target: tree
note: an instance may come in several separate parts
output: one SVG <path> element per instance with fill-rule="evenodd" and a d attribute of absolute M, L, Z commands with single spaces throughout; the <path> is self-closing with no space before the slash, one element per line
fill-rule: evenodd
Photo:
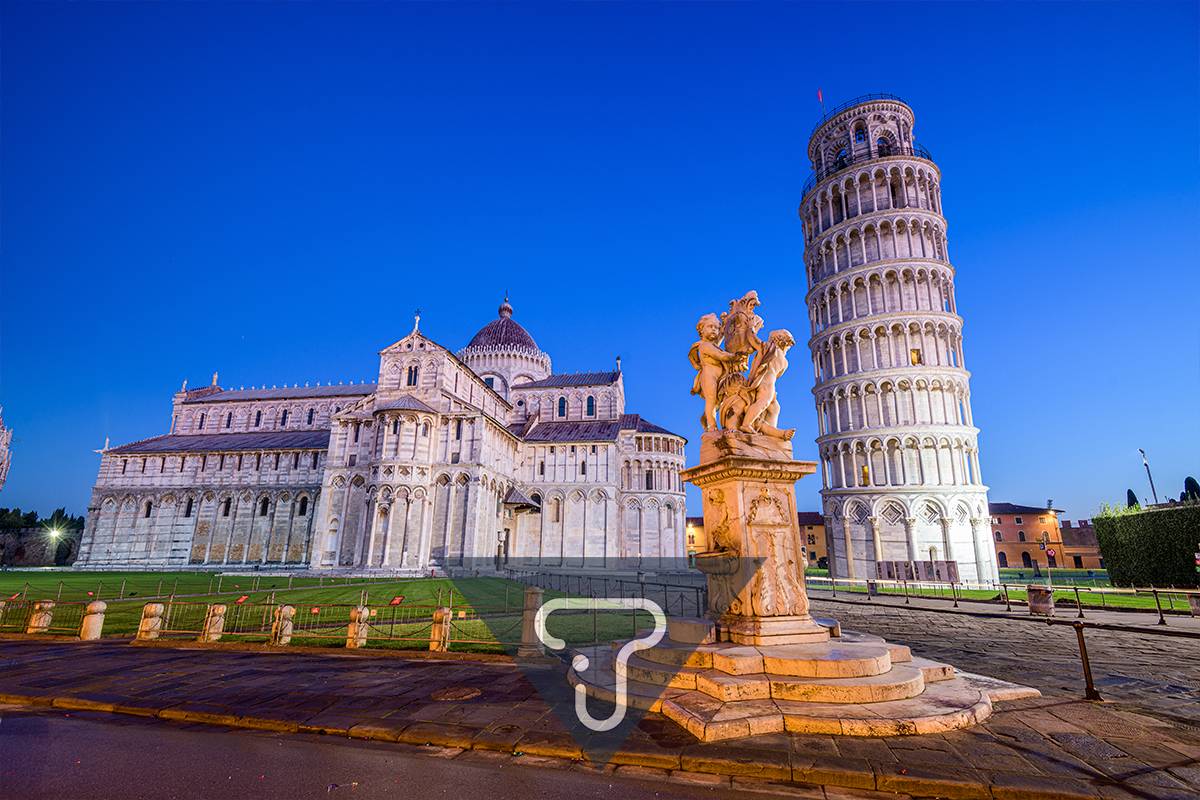
<path fill-rule="evenodd" d="M 1184 491 L 1188 500 L 1195 501 L 1200 501 L 1200 484 L 1194 476 L 1186 476 L 1184 483 Z"/>
<path fill-rule="evenodd" d="M 1136 495 L 1132 489 L 1127 489 L 1127 507 L 1132 508 L 1137 507 L 1140 505 Z"/>

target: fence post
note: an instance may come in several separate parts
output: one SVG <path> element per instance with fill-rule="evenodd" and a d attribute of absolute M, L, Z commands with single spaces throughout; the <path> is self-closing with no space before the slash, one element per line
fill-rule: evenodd
<path fill-rule="evenodd" d="M 120 586 L 118 595 L 118 599 L 123 599 L 125 591 L 126 583 L 126 579 L 122 579 L 121 585 Z"/>
<path fill-rule="evenodd" d="M 1094 685 L 1090 664 L 1084 639 L 1084 624 L 1076 620 L 1073 624 L 1077 637 L 1079 651 L 1086 684 L 1085 693 L 1085 699 L 1090 700 L 1102 700 L 1101 696 Z"/>
<path fill-rule="evenodd" d="M 271 633 L 271 644 L 278 646 L 284 646 L 289 644 L 293 631 L 293 621 L 295 614 L 295 607 L 291 605 L 279 605 L 274 612 L 274 620 Z"/>
<path fill-rule="evenodd" d="M 360 606 L 350 609 L 350 619 L 347 629 L 346 649 L 360 649 L 366 645 L 369 627 L 369 621 L 370 609 L 364 606 Z"/>
<path fill-rule="evenodd" d="M 210 604 L 207 608 L 203 625 L 198 641 L 205 643 L 213 643 L 218 641 L 222 638 L 227 608 L 226 604 Z"/>
<path fill-rule="evenodd" d="M 27 634 L 35 634 L 46 633 L 52 622 L 53 612 L 55 605 L 54 601 L 36 601 L 28 619 L 26 631 Z"/>
<path fill-rule="evenodd" d="M 524 589 L 524 597 L 522 615 L 521 642 L 516 652 L 517 657 L 536 658 L 544 655 L 544 650 L 541 642 L 537 635 L 535 624 L 535 618 L 543 603 L 543 592 L 541 588 L 531 586 Z"/>
<path fill-rule="evenodd" d="M 142 616 L 136 636 L 138 641 L 153 640 L 158 638 L 163 624 L 163 617 L 164 605 L 160 603 L 146 603 L 143 608 Z"/>
<path fill-rule="evenodd" d="M 1152 587 L 1151 587 L 1155 602 L 1159 618 L 1157 625 L 1165 625 L 1167 624 L 1160 601 L 1158 590 Z"/>
<path fill-rule="evenodd" d="M 448 650 L 452 610 L 447 607 L 439 607 L 434 610 L 430 636 L 429 650 L 435 652 L 444 652 Z"/>
<path fill-rule="evenodd" d="M 79 636 L 81 640 L 99 640 L 101 636 L 107 604 L 103 601 L 92 601 L 87 606 L 82 619 Z"/>

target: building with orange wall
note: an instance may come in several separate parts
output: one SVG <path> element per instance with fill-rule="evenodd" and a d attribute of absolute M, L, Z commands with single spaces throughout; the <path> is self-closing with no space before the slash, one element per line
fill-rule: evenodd
<path fill-rule="evenodd" d="M 1089 521 L 1080 521 L 1078 528 L 1069 522 L 1062 526 L 1058 517 L 1061 511 L 1050 507 L 1037 507 L 992 501 L 988 504 L 999 568 L 1057 568 L 1104 569 L 1097 541 Z"/>

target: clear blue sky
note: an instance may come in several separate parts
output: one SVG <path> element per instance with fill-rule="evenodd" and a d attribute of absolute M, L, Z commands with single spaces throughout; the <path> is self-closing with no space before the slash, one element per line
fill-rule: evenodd
<path fill-rule="evenodd" d="M 377 351 L 409 331 L 413 307 L 424 309 L 422 329 L 453 350 L 492 317 L 506 287 L 521 321 L 562 371 L 604 369 L 622 354 L 630 409 L 688 436 L 695 460 L 699 409 L 686 356 L 696 318 L 751 288 L 759 290 L 768 327 L 791 327 L 801 341 L 782 387 L 784 422 L 798 427 L 797 456 L 816 458 L 799 226 L 796 214 L 819 85 L 830 105 L 867 92 L 896 92 L 917 110 L 917 136 L 939 162 L 982 457 L 992 499 L 1037 504 L 1051 498 L 1072 517 L 1088 516 L 1101 502 L 1149 492 L 1136 447 L 1148 449 L 1160 493 L 1178 494 L 1185 474 L 1200 474 L 1200 409 L 1198 16 L 1196 3 L 934 3 L 564 5 L 49 3 L 2 5 L 2 294 L 0 402 L 15 433 L 13 468 L 0 505 L 83 512 L 106 435 L 116 444 L 163 433 L 179 382 L 205 383 L 215 369 L 226 386 L 373 378 Z M 800 507 L 817 508 L 818 479 L 798 484 Z"/>

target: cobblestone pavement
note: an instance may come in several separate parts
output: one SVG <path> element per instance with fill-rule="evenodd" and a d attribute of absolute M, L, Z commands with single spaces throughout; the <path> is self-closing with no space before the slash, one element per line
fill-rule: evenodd
<path fill-rule="evenodd" d="M 971 669 L 1041 685 L 1047 697 L 1000 704 L 988 722 L 969 730 L 926 736 L 866 738 L 778 734 L 704 745 L 660 715 L 645 716 L 609 763 L 593 766 L 516 666 L 509 663 L 435 660 L 366 653 L 272 652 L 100 642 L 0 640 L 0 702 L 130 714 L 179 721 L 300 733 L 321 733 L 426 746 L 439 757 L 511 757 L 516 763 L 583 768 L 665 780 L 706 781 L 717 787 L 770 791 L 835 800 L 842 792 L 887 791 L 922 797 L 1001 798 L 1194 798 L 1200 795 L 1200 731 L 1141 708 L 1134 699 L 1102 704 L 1079 701 L 1078 682 L 1059 631 L 1012 621 L 989 628 L 972 619 L 912 611 L 862 616 L 864 609 L 846 606 L 838 610 L 849 626 L 858 623 Z M 1124 669 L 1148 675 L 1156 655 L 1139 651 Z"/>
<path fill-rule="evenodd" d="M 1084 682 L 1075 630 L 1065 625 L 1050 625 L 1022 614 L 1008 619 L 988 607 L 989 616 L 914 609 L 890 603 L 873 605 L 864 600 L 813 596 L 813 613 L 835 617 L 848 629 L 866 631 L 912 647 L 916 654 L 952 664 L 960 669 L 1038 688 L 1049 698 L 1082 698 Z M 1200 731 L 1200 639 L 1101 629 L 1086 629 L 1085 640 L 1095 684 L 1105 700 L 1193 731 Z M 1089 612 L 1088 621 L 1127 624 L 1150 621 L 1146 629 L 1155 630 L 1153 615 L 1102 614 Z M 1171 620 L 1170 630 L 1200 630 L 1195 619 Z M 1063 617 L 1073 620 L 1073 611 Z"/>

